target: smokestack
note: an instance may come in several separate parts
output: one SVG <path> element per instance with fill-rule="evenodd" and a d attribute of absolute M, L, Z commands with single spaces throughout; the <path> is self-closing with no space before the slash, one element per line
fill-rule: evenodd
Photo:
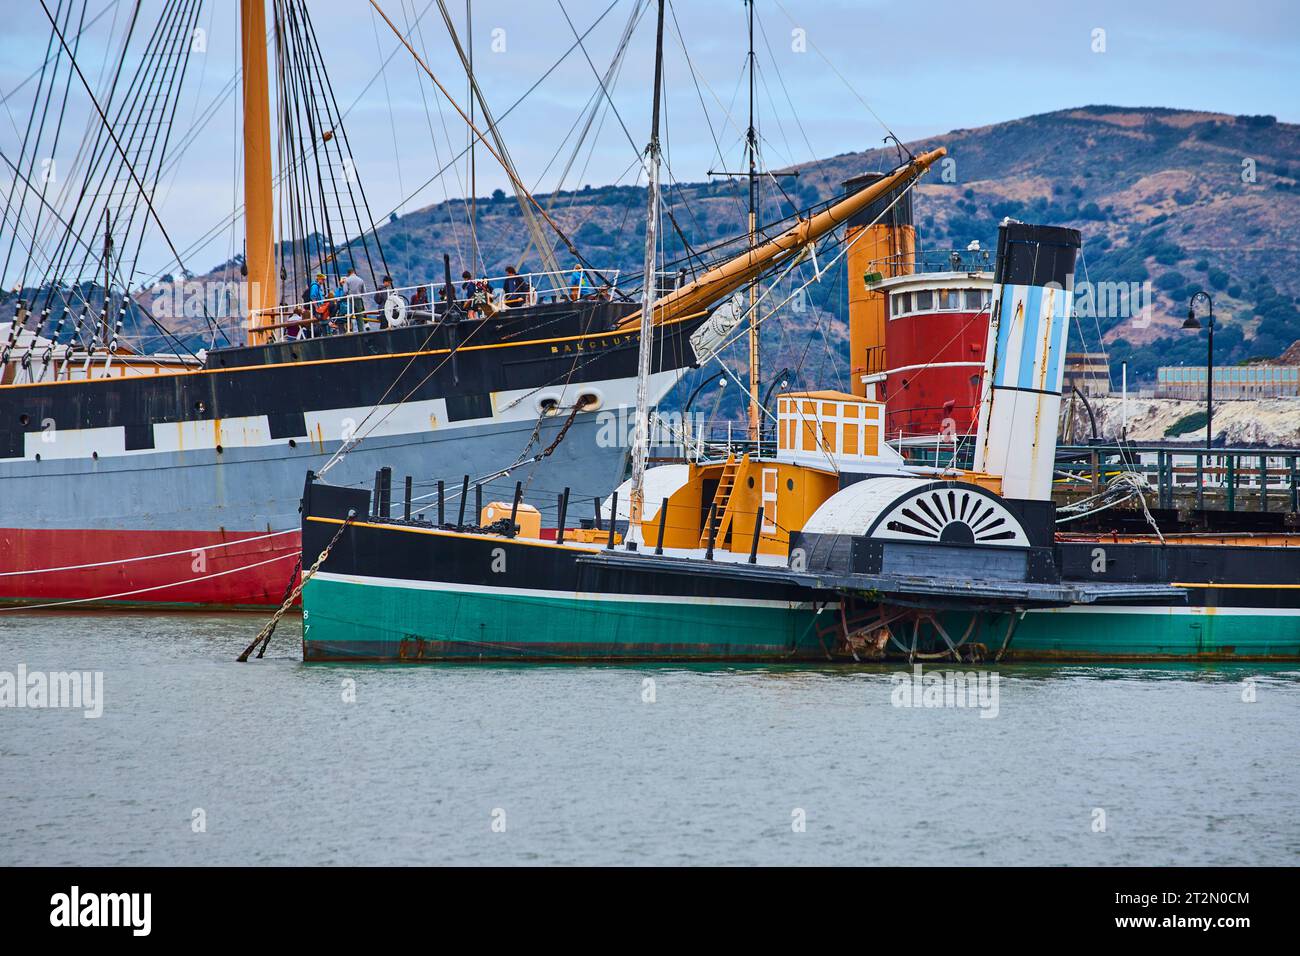
<path fill-rule="evenodd" d="M 1000 226 L 974 467 L 975 471 L 1001 476 L 1003 497 L 1018 499 L 1049 500 L 1051 491 L 1066 347 L 1072 303 L 1075 259 L 1080 245 L 1080 232 L 1072 229 L 1006 221 Z"/>
<path fill-rule="evenodd" d="M 912 195 L 909 191 L 895 201 L 900 191 L 894 190 L 878 199 L 849 219 L 846 229 L 850 348 L 850 380 L 852 393 L 860 397 L 879 398 L 879 391 L 861 380 L 864 375 L 884 374 L 885 356 L 887 294 L 867 288 L 866 276 L 885 278 L 913 273 L 915 253 Z M 885 178 L 886 173 L 867 173 L 844 182 L 845 193 L 851 195 Z"/>

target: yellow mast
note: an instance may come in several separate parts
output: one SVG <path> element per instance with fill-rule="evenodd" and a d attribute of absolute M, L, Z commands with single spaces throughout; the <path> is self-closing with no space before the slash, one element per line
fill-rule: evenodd
<path fill-rule="evenodd" d="M 264 327 L 273 323 L 273 315 L 262 310 L 272 309 L 277 303 L 277 281 L 274 258 L 273 209 L 268 67 L 266 52 L 265 0 L 241 0 L 241 18 L 246 246 L 245 250 L 248 288 L 249 328 L 248 344 L 261 344 L 270 337 Z"/>
<path fill-rule="evenodd" d="M 841 200 L 808 219 L 803 220 L 771 240 L 722 263 L 690 282 L 658 299 L 654 304 L 653 317 L 656 324 L 671 322 L 702 311 L 741 288 L 768 269 L 786 261 L 881 197 L 908 185 L 946 153 L 946 148 L 940 147 L 912 159 L 870 186 Z M 625 317 L 619 326 L 619 330 L 632 331 L 640 327 L 640 310 Z"/>

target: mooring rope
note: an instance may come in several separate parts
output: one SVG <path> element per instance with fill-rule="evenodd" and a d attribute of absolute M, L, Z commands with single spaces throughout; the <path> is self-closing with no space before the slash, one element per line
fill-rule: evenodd
<path fill-rule="evenodd" d="M 1146 495 L 1152 489 L 1144 476 L 1138 472 L 1123 471 L 1108 481 L 1106 486 L 1101 492 L 1056 509 L 1063 516 L 1057 518 L 1055 523 L 1061 524 L 1099 513 L 1136 499 L 1141 506 L 1146 521 L 1152 528 L 1163 545 L 1165 539 L 1147 504 Z"/>
<path fill-rule="evenodd" d="M 250 653 L 260 643 L 264 644 L 257 657 L 261 657 L 277 624 L 301 593 L 305 585 L 314 575 L 329 555 L 331 550 L 339 540 L 343 533 L 356 517 L 356 511 L 350 509 L 346 517 L 327 546 L 323 549 L 311 567 L 303 575 L 301 580 L 286 597 L 271 619 L 237 658 L 237 662 L 246 662 Z"/>
<path fill-rule="evenodd" d="M 33 605 L 21 604 L 0 607 L 0 612 L 13 611 L 28 611 L 123 598 L 145 593 L 173 588 L 192 583 L 243 572 L 267 565 L 294 556 L 292 551 L 269 559 L 244 566 L 163 584 L 116 593 Z"/>

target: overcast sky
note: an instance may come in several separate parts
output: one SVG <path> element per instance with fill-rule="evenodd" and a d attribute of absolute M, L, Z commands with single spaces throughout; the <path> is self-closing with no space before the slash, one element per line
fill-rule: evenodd
<path fill-rule="evenodd" d="M 1099 103 L 1276 115 L 1282 122 L 1300 121 L 1300 30 L 1293 6 L 1284 2 L 905 3 L 826 0 L 757 0 L 758 114 L 766 163 L 772 167 L 879 145 L 888 125 L 904 140 L 1063 108 Z M 654 36 L 653 5 L 644 0 L 474 0 L 473 47 L 477 74 L 490 106 L 500 115 L 575 42 L 566 15 L 580 33 L 597 24 L 577 49 L 501 124 L 515 162 L 527 182 L 552 190 L 571 141 L 571 127 L 597 87 L 593 69 L 604 72 L 636 2 L 644 9 L 612 96 L 622 121 L 607 113 L 565 185 L 634 181 L 636 151 L 647 139 Z M 464 167 L 417 191 L 465 140 L 464 125 L 403 48 L 378 72 L 399 41 L 365 0 L 311 0 L 310 7 L 336 95 L 348 114 L 346 127 L 376 217 L 464 194 Z M 676 179 L 696 181 L 720 166 L 740 168 L 745 110 L 745 9 L 741 0 L 677 0 L 669 6 L 665 61 L 668 158 Z M 232 209 L 236 196 L 237 95 L 226 102 L 177 167 L 158 204 L 179 245 L 187 245 Z M 0 150 L 15 158 L 36 84 L 20 85 L 41 63 L 51 29 L 39 3 L 10 4 L 0 42 Z M 239 69 L 237 3 L 206 0 L 200 19 L 207 51 L 195 55 L 181 102 L 178 126 L 187 127 Z M 381 0 L 382 6 L 464 107 L 466 82 L 435 1 Z M 88 0 L 89 17 L 117 5 L 86 33 L 78 58 L 93 84 L 131 5 Z M 69 164 L 89 113 L 73 79 L 75 102 L 59 160 Z M 235 239 L 229 229 L 193 257 L 199 271 L 224 259 Z M 491 157 L 479 154 L 478 194 L 507 184 Z M 449 0 L 448 7 L 463 37 L 465 0 Z M 163 4 L 144 0 L 140 22 L 150 24 Z"/>

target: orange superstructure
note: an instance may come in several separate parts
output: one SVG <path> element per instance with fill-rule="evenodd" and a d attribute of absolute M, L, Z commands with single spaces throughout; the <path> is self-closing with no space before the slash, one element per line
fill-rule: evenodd
<path fill-rule="evenodd" d="M 885 194 L 857 212 L 848 222 L 846 234 L 850 349 L 850 381 L 853 394 L 864 397 L 881 397 L 874 376 L 882 375 L 886 368 L 886 342 L 887 296 L 872 286 L 881 279 L 909 274 L 914 270 L 916 240 L 911 192 L 896 189 Z M 846 193 L 853 194 L 873 186 L 886 176 L 882 173 L 867 173 L 843 183 Z"/>

